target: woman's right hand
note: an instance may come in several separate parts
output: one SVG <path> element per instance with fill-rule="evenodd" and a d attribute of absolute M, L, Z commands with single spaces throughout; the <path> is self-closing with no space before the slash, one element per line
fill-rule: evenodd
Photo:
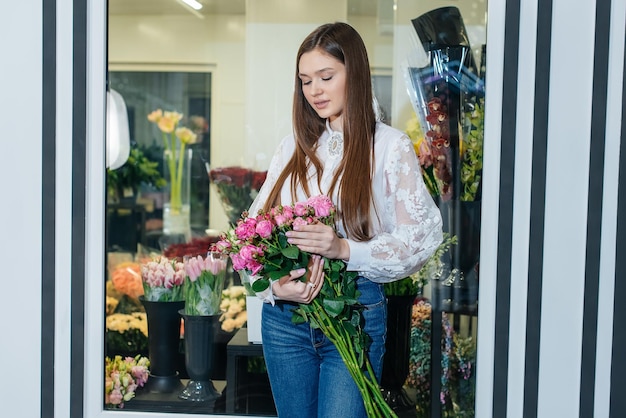
<path fill-rule="evenodd" d="M 310 303 L 319 293 L 322 287 L 324 278 L 323 271 L 323 265 L 324 261 L 322 257 L 318 255 L 313 255 L 312 260 L 308 268 L 309 273 L 307 281 L 301 281 L 301 277 L 307 273 L 307 269 L 303 268 L 291 271 L 289 275 L 282 278 L 272 283 L 272 290 L 274 295 L 277 299 L 300 303 Z"/>

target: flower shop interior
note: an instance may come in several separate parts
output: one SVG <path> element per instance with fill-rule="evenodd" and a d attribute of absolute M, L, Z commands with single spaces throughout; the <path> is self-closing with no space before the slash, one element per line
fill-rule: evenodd
<path fill-rule="evenodd" d="M 397 28 L 400 17 L 392 0 L 328 2 L 281 2 L 227 1 L 199 2 L 197 10 L 184 3 L 173 1 L 110 0 L 108 27 L 108 97 L 120 102 L 106 111 L 121 126 L 127 144 L 108 146 L 122 155 L 118 158 L 111 152 L 107 176 L 107 231 L 106 377 L 117 371 L 114 356 L 150 358 L 150 376 L 131 394 L 110 384 L 105 402 L 107 408 L 131 410 L 159 410 L 165 406 L 173 411 L 272 415 L 275 411 L 264 367 L 257 320 L 258 313 L 251 305 L 254 301 L 229 263 L 212 349 L 205 349 L 205 356 L 213 355 L 209 393 L 190 395 L 190 384 L 198 384 L 187 372 L 187 321 L 182 321 L 181 342 L 174 352 L 179 362 L 164 370 L 157 363 L 158 374 L 178 373 L 174 387 L 154 384 L 154 358 L 151 354 L 151 311 L 140 301 L 148 298 L 142 285 L 142 267 L 157 255 L 173 260 L 206 255 L 210 245 L 247 210 L 262 183 L 275 146 L 291 130 L 291 101 L 294 54 L 301 40 L 318 22 L 345 20 L 355 27 L 365 39 L 371 63 L 372 85 L 386 123 L 406 131 L 418 149 L 426 137 L 429 113 L 417 107 L 418 76 L 407 86 L 403 61 L 414 67 L 430 68 L 427 61 L 421 62 L 410 50 L 425 41 L 434 22 L 440 20 L 456 29 L 450 44 L 472 57 L 464 62 L 468 86 L 467 112 L 469 130 L 465 134 L 467 160 L 482 158 L 482 104 L 484 89 L 480 60 L 485 60 L 486 1 L 467 2 L 458 8 L 436 2 L 406 2 L 403 23 L 416 26 Z M 381 388 L 398 415 L 431 417 L 430 381 L 436 382 L 438 416 L 469 416 L 474 407 L 478 277 L 477 273 L 481 161 L 477 164 L 466 189 L 473 189 L 469 196 L 459 196 L 473 233 L 462 273 L 437 263 L 387 289 L 390 334 L 387 346 L 387 361 Z M 445 376 L 445 380 L 431 379 L 431 334 L 444 343 L 435 355 L 441 358 L 432 374 Z M 432 316 L 430 275 L 449 282 L 436 295 L 440 302 Z M 450 239 L 436 257 L 444 260 L 459 238 Z M 300 35 L 284 38 L 276 35 L 287 26 Z M 190 141 L 176 133 L 188 128 L 194 138 Z M 439 198 L 440 192 L 433 176 L 433 198 Z M 115 136 L 117 124 L 110 123 L 109 137 Z M 432 164 L 424 164 L 424 170 L 433 173 Z M 431 330 L 433 320 L 443 327 Z M 259 62 L 271 62 L 268 66 L 254 65 Z M 129 158 L 122 162 L 127 146 Z"/>
<path fill-rule="evenodd" d="M 419 272 L 384 287 L 388 302 L 386 352 L 379 390 L 396 417 L 536 417 L 575 416 L 617 417 L 626 407 L 623 361 L 619 361 L 626 310 L 614 301 L 626 297 L 626 287 L 617 279 L 626 266 L 617 255 L 626 252 L 626 227 L 619 228 L 620 198 L 626 195 L 626 153 L 619 153 L 623 135 L 625 0 L 581 1 L 574 10 L 568 0 L 461 0 L 78 0 L 60 3 L 25 0 L 11 9 L 0 34 L 24 33 L 17 43 L 6 45 L 7 54 L 25 59 L 19 69 L 4 65 L 1 88 L 9 94 L 29 99 L 0 107 L 26 127 L 36 112 L 41 141 L 18 141 L 17 156 L 1 166 L 6 179 L 16 175 L 24 181 L 7 183 L 7 193 L 22 196 L 25 205 L 4 205 L 2 242 L 8 256 L 17 259 L 29 245 L 40 249 L 39 272 L 15 283 L 17 293 L 35 293 L 42 309 L 24 309 L 24 298 L 9 298 L 0 308 L 5 317 L 24 316 L 5 325 L 10 334 L 25 336 L 24 345 L 3 345 L 3 368 L 20 390 L 4 385 L 0 396 L 9 416 L 116 418 L 196 416 L 277 416 L 264 362 L 260 323 L 261 302 L 230 260 L 208 251 L 248 208 L 264 181 L 274 150 L 291 129 L 295 55 L 302 39 L 320 24 L 342 20 L 354 26 L 365 41 L 371 66 L 372 86 L 383 121 L 410 137 L 422 171 L 418 172 L 442 214 L 445 241 Z M 555 63 L 570 62 L 570 42 L 591 51 L 564 72 Z M 19 23 L 39 15 L 43 25 L 25 33 Z M 21 263 L 9 263 L 7 277 L 25 277 Z M 41 160 L 41 170 L 34 177 L 26 161 Z M 571 103 L 578 103 L 577 124 L 572 124 Z M 8 138 L 23 135 L 10 125 Z"/>

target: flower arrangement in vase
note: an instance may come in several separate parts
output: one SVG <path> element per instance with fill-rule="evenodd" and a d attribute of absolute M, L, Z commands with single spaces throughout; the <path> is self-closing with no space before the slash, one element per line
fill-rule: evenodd
<path fill-rule="evenodd" d="M 171 235 L 183 234 L 187 242 L 191 236 L 189 220 L 190 212 L 189 204 L 190 180 L 191 150 L 186 150 L 186 146 L 195 143 L 197 139 L 197 134 L 189 128 L 179 126 L 184 114 L 173 111 L 165 111 L 158 109 L 152 112 L 147 116 L 148 120 L 156 125 L 161 133 L 164 149 L 165 178 L 169 183 L 169 199 L 164 205 L 164 235 Z"/>
<path fill-rule="evenodd" d="M 305 267 L 309 264 L 311 255 L 288 243 L 286 233 L 295 226 L 319 222 L 334 227 L 336 209 L 329 197 L 323 196 L 313 196 L 305 202 L 298 202 L 291 206 L 285 204 L 254 216 L 243 213 L 236 226 L 222 235 L 220 240 L 213 247 L 213 251 L 220 251 L 230 256 L 235 270 L 249 274 L 252 278 L 252 289 L 258 294 L 267 291 L 271 281 L 286 276 L 292 270 Z M 369 417 L 396 417 L 395 413 L 385 401 L 367 356 L 361 355 L 367 351 L 369 338 L 363 330 L 360 318 L 363 307 L 357 303 L 359 294 L 355 284 L 357 273 L 347 271 L 345 261 L 324 259 L 324 281 L 321 292 L 310 304 L 300 304 L 293 312 L 292 323 L 310 322 L 312 327 L 318 328 L 334 343 L 363 397 L 365 408 Z"/>
<path fill-rule="evenodd" d="M 141 264 L 141 270 L 145 296 L 139 297 L 145 309 L 148 325 L 148 349 L 151 366 L 151 372 L 148 384 L 149 391 L 155 393 L 171 393 L 181 388 L 182 384 L 178 375 L 178 349 L 180 344 L 181 326 L 180 310 L 184 307 L 183 289 L 185 274 L 184 263 L 161 256 Z"/>
<path fill-rule="evenodd" d="M 186 257 L 184 260 L 184 266 L 186 274 L 184 282 L 183 291 L 185 303 L 184 313 L 187 315 L 215 315 L 220 314 L 220 307 L 222 300 L 222 293 L 224 285 L 226 270 L 226 257 L 219 253 L 210 252 L 204 257 L 200 255 L 193 257 Z"/>
<path fill-rule="evenodd" d="M 112 358 L 105 357 L 105 397 L 104 402 L 107 407 L 118 409 L 124 408 L 124 402 L 127 402 L 134 398 L 137 389 L 144 386 L 148 379 L 150 362 L 147 358 L 140 356 L 123 358 L 119 355 Z"/>
<path fill-rule="evenodd" d="M 241 216 L 243 212 L 249 208 L 265 180 L 268 171 L 259 171 L 237 166 L 216 168 L 209 170 L 209 178 L 214 185 L 230 223 L 234 225 Z"/>
<path fill-rule="evenodd" d="M 161 256 L 141 265 L 141 273 L 143 282 L 144 295 L 143 299 L 147 301 L 156 302 L 171 302 L 184 300 L 183 291 L 184 282 L 186 275 L 184 263 Z"/>
<path fill-rule="evenodd" d="M 220 313 L 220 308 L 226 272 L 226 256 L 219 253 L 208 252 L 206 256 L 184 257 L 184 265 L 186 276 L 183 289 L 185 303 L 185 307 L 178 312 L 184 319 L 185 335 L 184 339 L 185 353 L 185 365 L 189 378 L 186 386 L 178 396 L 182 399 L 190 401 L 208 401 L 216 399 L 219 395 L 210 378 L 213 367 L 213 355 L 214 343 L 218 328 Z"/>

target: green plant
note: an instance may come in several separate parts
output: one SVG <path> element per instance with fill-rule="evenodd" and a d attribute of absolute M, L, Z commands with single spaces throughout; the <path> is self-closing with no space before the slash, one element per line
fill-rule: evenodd
<path fill-rule="evenodd" d="M 412 277 L 406 277 L 406 278 L 383 284 L 386 296 L 417 296 L 420 292 L 423 286 L 418 285 L 413 279 Z"/>
<path fill-rule="evenodd" d="M 128 159 L 124 165 L 118 169 L 114 170 L 107 169 L 107 189 L 112 193 L 117 193 L 119 197 L 123 197 L 128 189 L 132 190 L 133 195 L 136 195 L 137 191 L 142 184 L 152 185 L 157 188 L 161 188 L 165 186 L 166 182 L 158 168 L 158 162 L 152 161 L 145 155 L 143 150 L 136 145 L 132 145 Z"/>

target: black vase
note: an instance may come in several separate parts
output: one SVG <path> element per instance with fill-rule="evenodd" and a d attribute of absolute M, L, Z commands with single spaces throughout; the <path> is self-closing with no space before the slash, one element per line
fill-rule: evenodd
<path fill-rule="evenodd" d="M 206 316 L 198 315 L 186 315 L 182 309 L 179 314 L 184 318 L 185 333 L 184 337 L 185 357 L 185 364 L 187 373 L 189 377 L 189 381 L 187 385 L 178 396 L 181 399 L 199 402 L 214 401 L 221 395 L 215 388 L 211 379 L 213 368 L 213 364 L 215 344 L 215 337 L 218 331 L 220 315 L 210 315 Z"/>
<path fill-rule="evenodd" d="M 398 412 L 415 408 L 415 404 L 405 391 L 404 387 L 409 371 L 410 340 L 412 309 L 416 294 L 407 296 L 387 296 L 388 303 L 387 310 L 387 337 L 385 345 L 386 351 L 383 361 L 383 366 L 381 382 L 381 390 L 386 401 L 394 411 Z"/>
<path fill-rule="evenodd" d="M 148 354 L 150 362 L 150 374 L 145 388 L 152 393 L 172 393 L 180 390 L 183 386 L 177 370 L 180 341 L 180 331 L 181 319 L 178 311 L 184 307 L 185 301 L 163 302 L 148 301 L 141 297 L 140 298 L 146 312 L 148 327 Z"/>

